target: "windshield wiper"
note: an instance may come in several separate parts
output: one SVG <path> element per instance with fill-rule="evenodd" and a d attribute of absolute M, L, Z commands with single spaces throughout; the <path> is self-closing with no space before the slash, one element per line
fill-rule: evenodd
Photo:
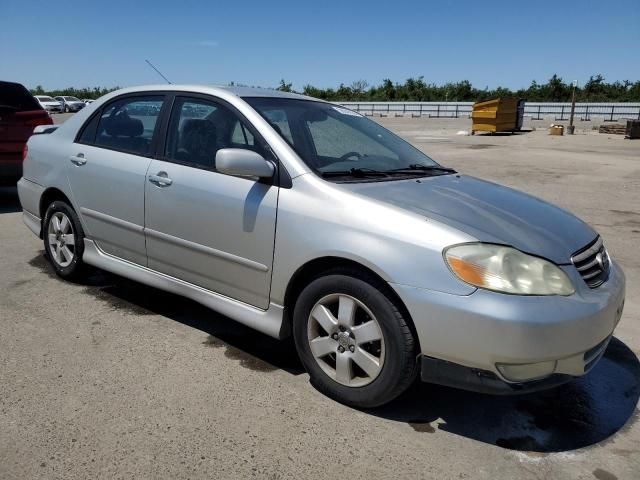
<path fill-rule="evenodd" d="M 386 170 L 377 170 L 369 168 L 353 168 L 349 170 L 340 170 L 326 171 L 321 173 L 322 177 L 332 177 L 349 176 L 357 178 L 362 178 L 370 176 L 381 177 L 400 175 L 423 175 L 427 172 L 457 173 L 456 171 L 450 168 L 438 166 L 430 166 L 418 164 L 412 164 L 405 168 Z"/>
<path fill-rule="evenodd" d="M 362 178 L 368 176 L 388 176 L 389 173 L 385 171 L 381 171 L 367 168 L 352 168 L 349 170 L 341 170 L 325 171 L 321 173 L 322 177 L 329 177 L 350 176 L 358 178 Z"/>
<path fill-rule="evenodd" d="M 415 164 L 411 164 L 407 167 L 390 170 L 386 173 L 394 172 L 395 173 L 422 173 L 426 171 L 430 171 L 450 173 L 457 173 L 454 169 L 440 166 L 432 165 Z"/>

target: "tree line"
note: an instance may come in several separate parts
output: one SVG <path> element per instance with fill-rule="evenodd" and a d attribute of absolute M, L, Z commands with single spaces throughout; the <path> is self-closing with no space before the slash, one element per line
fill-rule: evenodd
<path fill-rule="evenodd" d="M 35 88 L 30 90 L 33 95 L 46 95 L 54 97 L 57 96 L 73 96 L 82 99 L 96 99 L 113 91 L 117 90 L 122 87 L 114 87 L 110 88 L 106 87 L 80 88 L 68 87 L 68 88 L 52 90 L 45 90 L 41 85 L 37 85 Z"/>
<path fill-rule="evenodd" d="M 531 102 L 570 102 L 573 88 L 571 83 L 554 74 L 545 84 L 532 81 L 528 88 L 514 90 L 503 87 L 479 89 L 467 80 L 446 83 L 441 85 L 426 82 L 423 76 L 407 79 L 403 84 L 386 79 L 378 86 L 371 86 L 364 80 L 355 81 L 349 85 L 341 84 L 336 88 L 320 88 L 307 84 L 299 93 L 330 101 L 480 101 L 501 97 L 512 97 L 521 98 Z M 585 84 L 576 87 L 576 102 L 640 102 L 640 81 L 621 81 L 607 82 L 603 75 L 592 75 Z M 30 90 L 34 95 L 73 96 L 83 99 L 95 99 L 121 87 L 68 88 L 56 90 L 46 90 L 39 84 L 35 89 Z M 283 91 L 294 92 L 293 85 L 282 79 L 277 89 Z"/>
<path fill-rule="evenodd" d="M 573 87 L 571 82 L 566 82 L 555 73 L 547 82 L 542 84 L 532 81 L 528 88 L 514 90 L 503 87 L 479 89 L 466 80 L 438 85 L 426 82 L 422 76 L 408 79 L 403 83 L 394 83 L 388 79 L 383 80 L 382 84 L 370 87 L 367 82 L 362 80 L 354 82 L 349 86 L 342 84 L 336 88 L 321 89 L 307 84 L 300 93 L 314 97 L 332 101 L 480 101 L 501 97 L 512 97 L 521 98 L 531 102 L 567 102 L 571 100 Z M 609 84 L 602 75 L 594 75 L 583 85 L 576 87 L 576 102 L 640 102 L 640 81 L 616 81 Z M 293 91 L 292 84 L 282 79 L 277 89 L 284 91 Z"/>

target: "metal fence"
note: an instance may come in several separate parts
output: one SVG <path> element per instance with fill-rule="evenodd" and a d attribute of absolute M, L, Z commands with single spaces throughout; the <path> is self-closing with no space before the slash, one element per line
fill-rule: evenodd
<path fill-rule="evenodd" d="M 438 118 L 450 118 L 467 117 L 471 115 L 473 102 L 338 102 L 342 105 L 365 115 L 429 117 Z M 586 122 L 596 117 L 601 118 L 605 121 L 616 121 L 630 119 L 640 119 L 640 103 L 576 103 L 575 118 Z M 558 121 L 569 120 L 571 103 L 548 103 L 526 102 L 524 115 L 534 120 L 541 120 L 550 116 Z"/>

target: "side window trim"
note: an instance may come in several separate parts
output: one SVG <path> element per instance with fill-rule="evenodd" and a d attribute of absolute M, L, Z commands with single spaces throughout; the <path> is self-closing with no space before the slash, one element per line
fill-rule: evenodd
<path fill-rule="evenodd" d="M 277 172 L 274 178 L 274 185 L 284 188 L 292 188 L 292 179 L 273 150 L 271 146 L 257 130 L 253 124 L 234 106 L 221 98 L 206 94 L 184 91 L 160 91 L 135 92 L 121 95 L 112 99 L 98 108 L 84 123 L 76 135 L 74 143 L 91 146 L 95 146 L 95 136 L 97 132 L 97 124 L 91 125 L 92 121 L 97 117 L 101 117 L 104 110 L 109 107 L 112 103 L 126 98 L 152 96 L 156 95 L 164 97 L 162 108 L 155 126 L 154 132 L 149 154 L 145 156 L 164 161 L 180 164 L 174 160 L 166 158 L 165 152 L 170 118 L 174 108 L 177 97 L 185 97 L 204 100 L 221 105 L 230 109 L 244 124 L 253 137 L 256 144 L 260 144 L 276 166 Z M 86 129 L 90 127 L 96 128 L 91 143 L 79 141 Z M 100 145 L 95 147 L 109 149 Z M 193 163 L 186 166 L 194 167 Z M 205 168 L 202 166 L 194 166 L 198 168 Z"/>

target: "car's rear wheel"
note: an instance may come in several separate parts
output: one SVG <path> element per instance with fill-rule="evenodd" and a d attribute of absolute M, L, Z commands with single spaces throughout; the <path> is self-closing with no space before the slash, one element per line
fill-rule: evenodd
<path fill-rule="evenodd" d="M 294 309 L 294 336 L 297 350 L 314 386 L 331 398 L 348 405 L 366 408 L 382 405 L 394 399 L 410 386 L 416 375 L 416 344 L 406 319 L 382 283 L 373 278 L 352 272 L 341 272 L 321 277 L 311 282 L 300 294 Z"/>
<path fill-rule="evenodd" d="M 60 277 L 70 280 L 80 279 L 86 272 L 86 267 L 82 259 L 84 248 L 84 233 L 78 217 L 73 208 L 63 201 L 54 201 L 49 206 L 45 214 L 43 225 L 43 235 L 45 250 L 54 269 Z"/>

